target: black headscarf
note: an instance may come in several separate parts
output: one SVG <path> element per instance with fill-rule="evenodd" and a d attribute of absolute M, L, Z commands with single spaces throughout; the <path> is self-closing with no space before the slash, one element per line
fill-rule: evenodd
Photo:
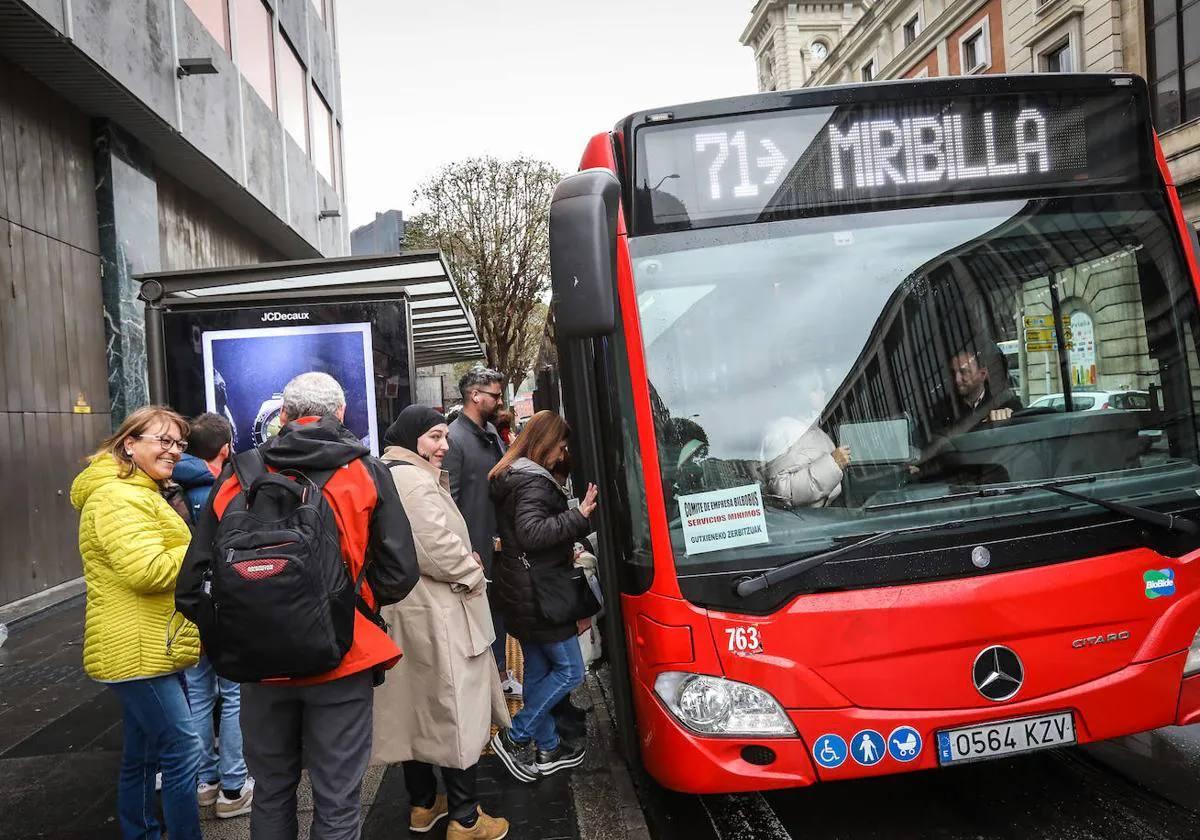
<path fill-rule="evenodd" d="M 447 422 L 444 416 L 432 408 L 420 405 L 411 405 L 403 409 L 396 421 L 384 433 L 384 444 L 399 446 L 417 453 L 417 439 L 434 427 Z"/>

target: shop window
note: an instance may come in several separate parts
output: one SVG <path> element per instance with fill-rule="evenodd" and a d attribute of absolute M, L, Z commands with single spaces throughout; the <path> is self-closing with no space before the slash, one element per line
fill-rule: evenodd
<path fill-rule="evenodd" d="M 331 110 L 315 86 L 310 87 L 310 108 L 312 131 L 312 139 L 311 154 L 314 165 L 319 173 L 333 186 L 337 185 L 334 163 L 334 135 L 333 116 Z"/>
<path fill-rule="evenodd" d="M 1152 94 L 1156 129 L 1161 132 L 1188 121 L 1200 118 L 1200 0 L 1150 0 L 1145 5 L 1147 18 L 1149 79 Z"/>
<path fill-rule="evenodd" d="M 278 37 L 279 87 L 280 119 L 287 131 L 306 153 L 309 151 L 307 101 L 304 65 L 286 39 L 281 33 Z"/>
<path fill-rule="evenodd" d="M 236 41 L 235 60 L 243 76 L 273 111 L 276 107 L 274 62 L 271 12 L 261 0 L 235 0 L 232 7 L 236 24 Z"/>
<path fill-rule="evenodd" d="M 185 0 L 188 6 L 202 24 L 228 54 L 230 51 L 229 22 L 229 11 L 228 0 Z"/>

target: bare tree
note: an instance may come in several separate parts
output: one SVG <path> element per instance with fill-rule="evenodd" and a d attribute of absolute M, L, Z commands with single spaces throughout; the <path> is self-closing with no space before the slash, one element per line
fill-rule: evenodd
<path fill-rule="evenodd" d="M 514 386 L 520 383 L 532 366 L 545 319 L 544 299 L 550 287 L 548 228 L 550 198 L 563 174 L 546 162 L 525 158 L 508 160 L 480 156 L 448 164 L 416 188 L 413 201 L 427 209 L 414 218 L 406 235 L 406 248 L 437 247 L 445 254 L 451 271 L 473 315 L 486 348 L 488 365 L 502 373 Z"/>

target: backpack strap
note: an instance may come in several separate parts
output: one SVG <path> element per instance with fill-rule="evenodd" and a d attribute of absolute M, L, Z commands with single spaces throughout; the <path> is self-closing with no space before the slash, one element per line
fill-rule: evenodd
<path fill-rule="evenodd" d="M 247 493 L 253 481 L 268 473 L 261 451 L 256 447 L 233 456 L 231 460 L 234 472 L 241 487 L 243 494 Z"/>

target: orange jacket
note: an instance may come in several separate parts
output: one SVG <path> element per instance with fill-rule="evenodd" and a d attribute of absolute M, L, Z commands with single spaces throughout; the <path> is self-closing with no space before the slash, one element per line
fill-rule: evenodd
<path fill-rule="evenodd" d="M 322 490 L 338 522 L 342 554 L 352 580 L 368 564 L 361 597 L 374 609 L 402 600 L 420 579 L 411 528 L 387 469 L 333 417 L 305 418 L 290 423 L 260 449 L 269 469 L 336 470 Z M 184 615 L 194 616 L 202 594 L 203 571 L 212 564 L 212 537 L 230 502 L 243 489 L 229 464 L 217 480 L 217 488 L 199 522 L 181 573 L 175 603 Z M 324 683 L 370 669 L 394 667 L 402 653 L 388 634 L 356 610 L 353 644 L 338 667 L 328 672 L 303 679 L 270 681 L 298 685 Z"/>

